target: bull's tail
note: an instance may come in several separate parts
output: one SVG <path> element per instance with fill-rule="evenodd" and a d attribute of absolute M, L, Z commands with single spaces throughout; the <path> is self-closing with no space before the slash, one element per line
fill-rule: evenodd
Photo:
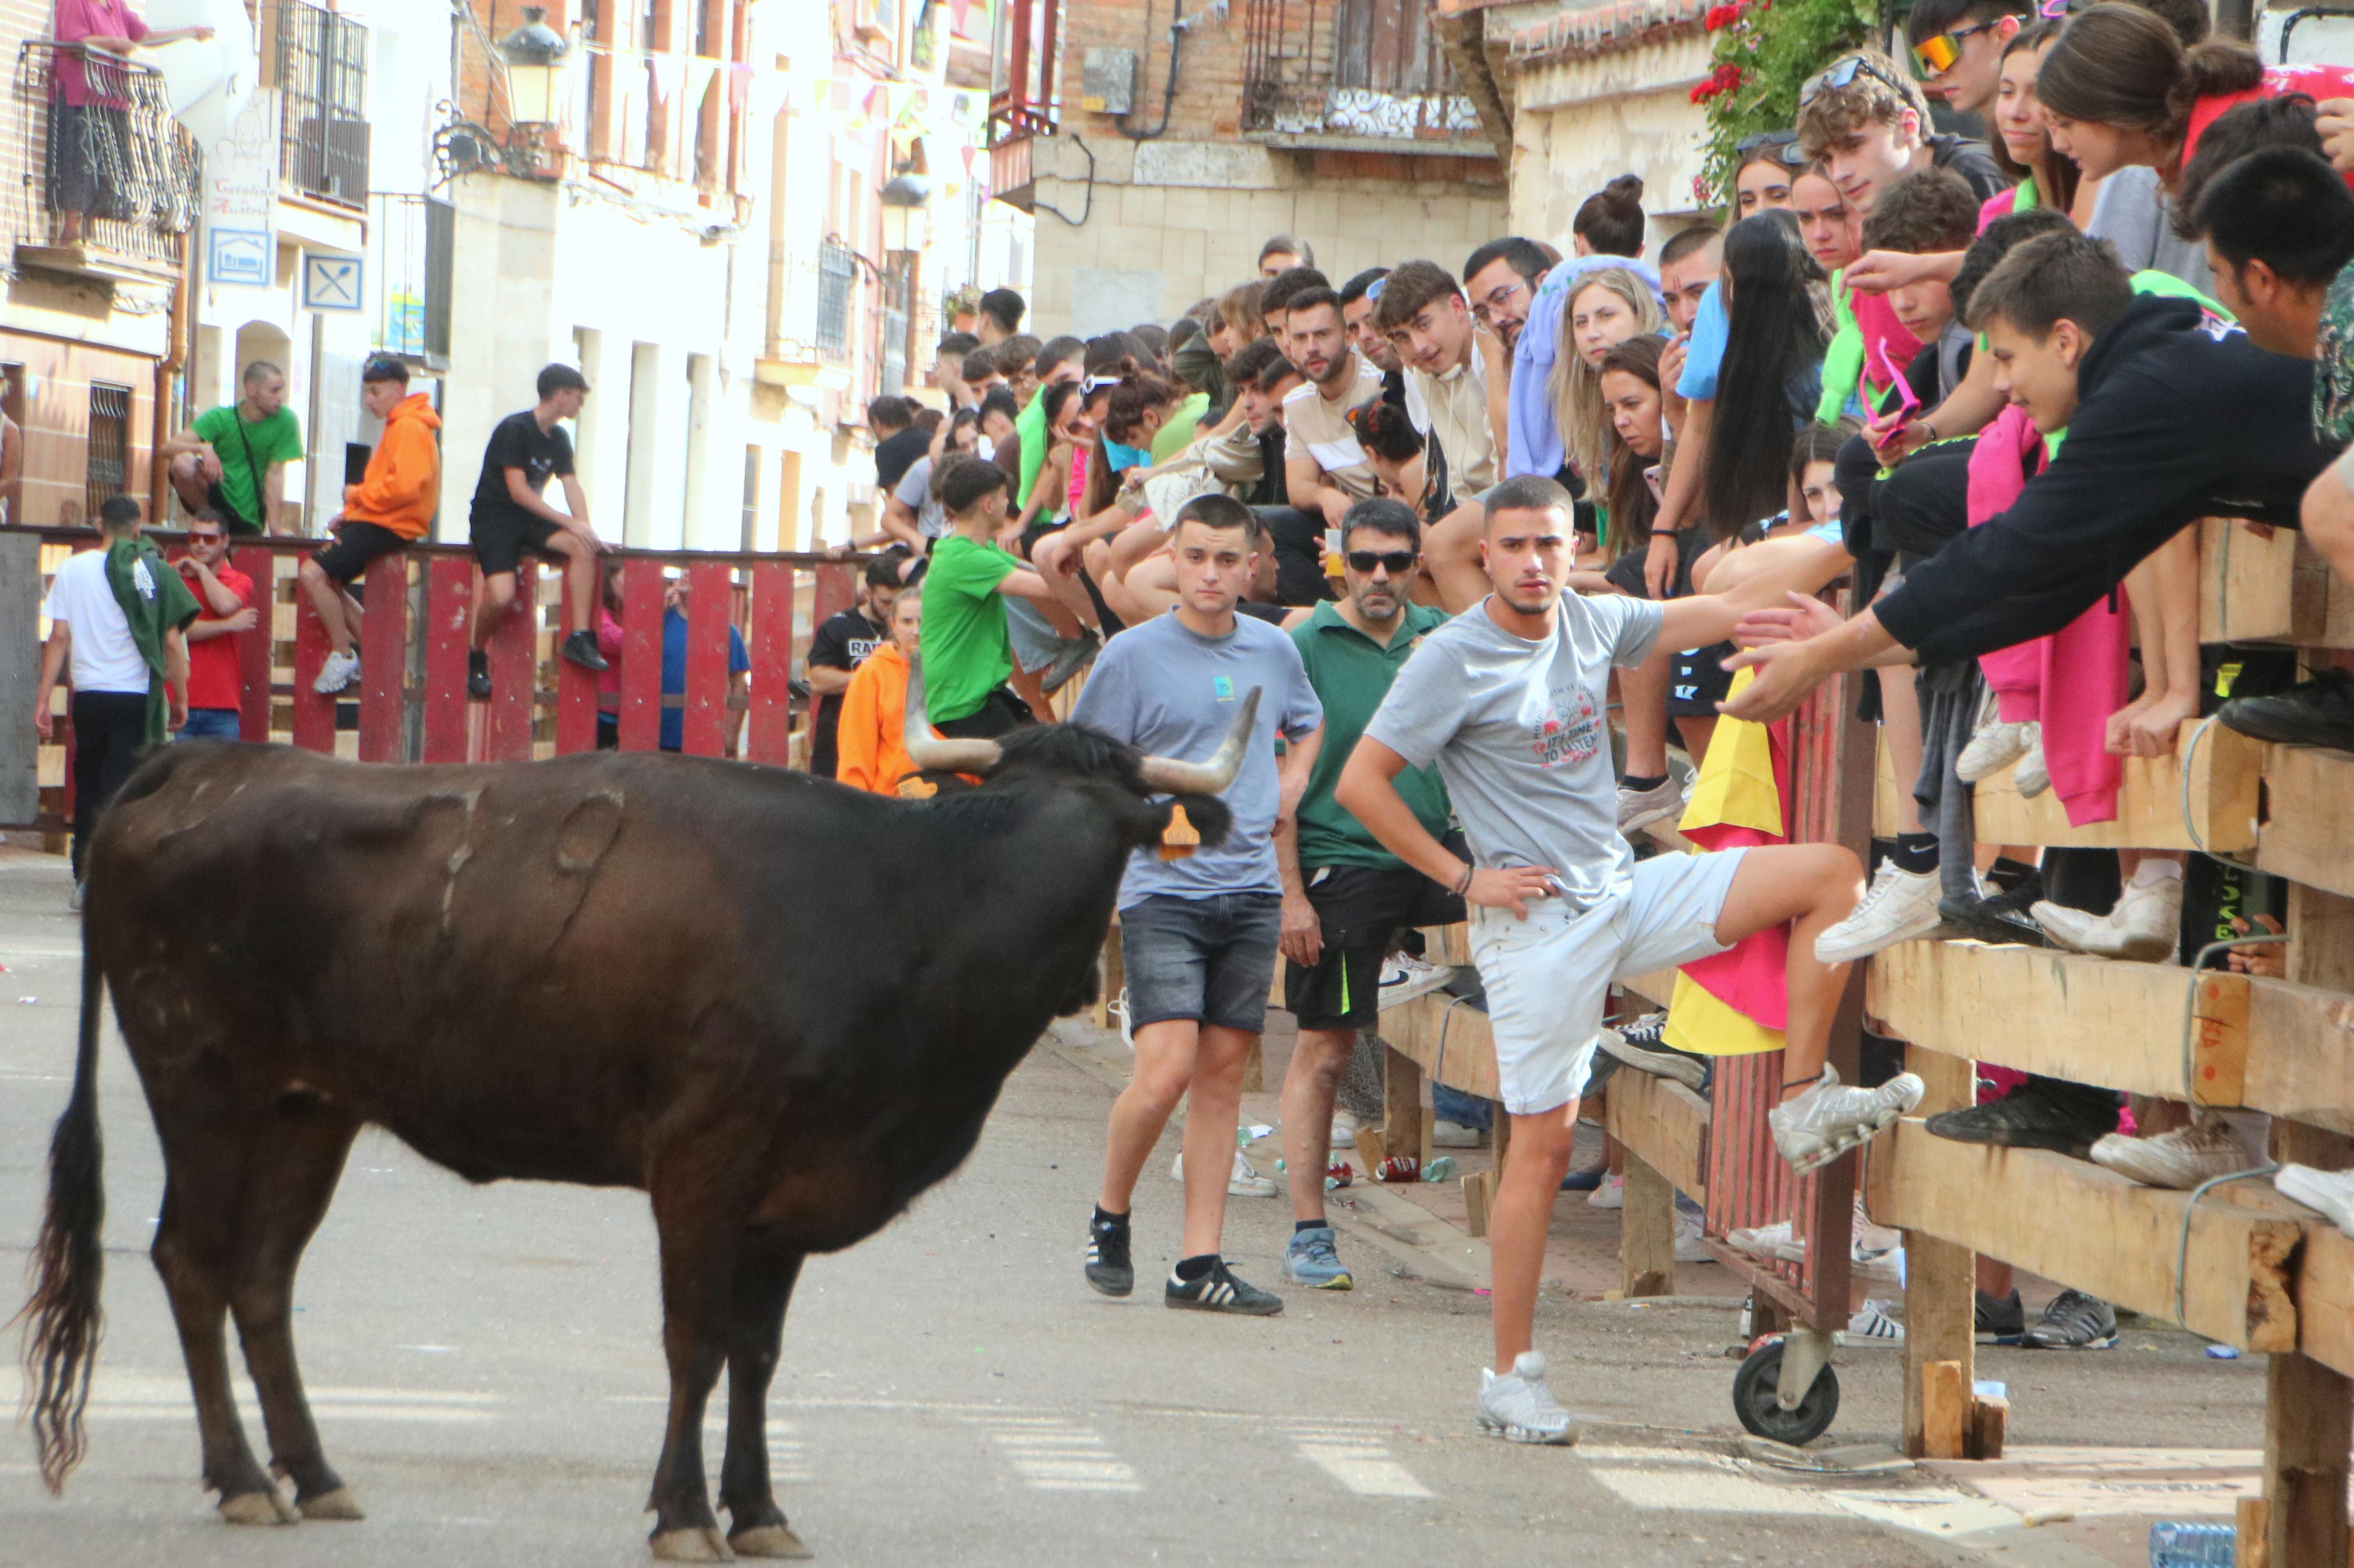
<path fill-rule="evenodd" d="M 53 1133 L 49 1157 L 50 1181 L 46 1214 L 31 1260 L 34 1287 L 18 1319 L 28 1326 L 23 1354 L 26 1393 L 44 1484 L 55 1494 L 87 1450 L 83 1419 L 102 1327 L 102 1141 L 96 1101 L 104 983 L 101 968 L 85 942 L 77 1065 L 70 1099 Z"/>

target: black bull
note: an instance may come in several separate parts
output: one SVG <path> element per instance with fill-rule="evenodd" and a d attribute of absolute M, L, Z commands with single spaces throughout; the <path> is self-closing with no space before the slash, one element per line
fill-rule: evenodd
<path fill-rule="evenodd" d="M 783 1319 L 802 1260 L 874 1234 L 975 1145 L 1004 1080 L 1052 1019 L 1092 997 L 1097 960 L 1125 861 L 1159 839 L 1171 813 L 1155 791 L 1173 789 L 1205 842 L 1222 838 L 1229 816 L 1214 792 L 1232 779 L 1257 704 L 1208 767 L 1144 757 L 1076 726 L 1046 726 L 991 745 L 919 740 L 921 685 L 912 688 L 910 738 L 928 764 L 989 771 L 982 788 L 921 801 L 890 800 L 773 768 L 613 752 L 531 764 L 386 768 L 228 744 L 174 747 L 145 763 L 123 789 L 91 849 L 79 1059 L 55 1137 L 26 1358 L 43 1477 L 55 1490 L 83 1452 L 82 1415 L 100 1330 L 101 1151 L 95 1104 L 101 986 L 109 989 L 159 1136 L 167 1181 L 153 1248 L 189 1365 L 202 1441 L 203 1478 L 239 1523 L 360 1516 L 325 1457 L 302 1390 L 291 1334 L 292 1276 L 362 1126 L 390 1128 L 419 1153 L 477 1182 L 509 1177 L 645 1189 L 660 1235 L 663 1334 L 672 1389 L 664 1438 L 649 1503 L 658 1556 L 708 1561 L 724 1555 L 701 1452 L 705 1406 L 724 1365 L 730 1376 L 720 1504 L 730 1512 L 727 1543 L 745 1555 L 801 1554 L 773 1495 L 765 1440 L 766 1393 L 780 1351 Z M 223 1316 L 233 1314 L 272 1455 L 266 1470 L 235 1410 Z"/>

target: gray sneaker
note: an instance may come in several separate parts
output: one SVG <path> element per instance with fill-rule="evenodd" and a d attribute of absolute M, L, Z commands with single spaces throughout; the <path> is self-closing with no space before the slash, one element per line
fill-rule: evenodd
<path fill-rule="evenodd" d="M 1330 1225 L 1295 1232 L 1288 1245 L 1284 1264 L 1284 1276 L 1293 1283 L 1312 1289 L 1346 1290 L 1352 1289 L 1352 1277 L 1337 1255 L 1335 1233 Z"/>
<path fill-rule="evenodd" d="M 1667 818 L 1681 816 L 1685 804 L 1683 785 L 1671 774 L 1659 784 L 1647 790 L 1634 791 L 1621 785 L 1617 793 L 1617 827 L 1622 833 L 1630 834 Z"/>
<path fill-rule="evenodd" d="M 1553 1398 L 1545 1381 L 1546 1363 L 1543 1353 L 1530 1350 L 1516 1356 L 1511 1372 L 1501 1376 L 1483 1368 L 1482 1386 L 1477 1404 L 1476 1422 L 1480 1432 L 1522 1443 L 1568 1446 L 1576 1443 L 1577 1434 L 1573 1418 Z"/>
<path fill-rule="evenodd" d="M 1926 1089 L 1923 1080 L 1912 1073 L 1900 1073 L 1875 1089 L 1842 1086 L 1828 1064 L 1819 1081 L 1797 1097 L 1770 1110 L 1768 1120 L 1777 1150 L 1799 1175 L 1818 1170 L 1888 1128 L 1920 1102 Z"/>
<path fill-rule="evenodd" d="M 2114 1308 L 2107 1302 L 2070 1288 L 2052 1300 L 2035 1325 L 2027 1330 L 2021 1342 L 2027 1348 L 2100 1350 L 2115 1346 L 2118 1332 Z"/>

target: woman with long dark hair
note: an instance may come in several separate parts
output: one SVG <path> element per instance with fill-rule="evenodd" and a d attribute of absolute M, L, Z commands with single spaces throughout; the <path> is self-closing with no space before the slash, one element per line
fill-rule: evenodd
<path fill-rule="evenodd" d="M 1721 542 L 1789 507 L 1787 461 L 1794 431 L 1813 416 L 1820 396 L 1823 357 L 1829 337 L 1817 291 L 1826 281 L 1804 247 L 1797 220 L 1785 211 L 1768 211 L 1737 223 L 1725 236 L 1723 289 L 1728 313 L 1728 330 L 1702 482 L 1703 515 L 1712 536 Z"/>
<path fill-rule="evenodd" d="M 2039 21 L 2014 36 L 2004 48 L 1991 121 L 1997 134 L 1989 139 L 1994 162 L 2016 182 L 2011 189 L 1987 199 L 1981 207 L 1980 233 L 1998 217 L 2039 207 L 2050 207 L 2078 220 L 2086 216 L 2074 213 L 2083 175 L 2076 163 L 2054 151 L 2036 87 L 2043 55 L 2057 40 L 2065 24 L 2062 19 Z"/>

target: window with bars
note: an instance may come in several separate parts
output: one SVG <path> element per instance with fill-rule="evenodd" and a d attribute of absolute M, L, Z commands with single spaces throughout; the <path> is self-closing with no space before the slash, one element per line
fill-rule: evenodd
<path fill-rule="evenodd" d="M 857 260 L 850 249 L 830 236 L 822 245 L 819 254 L 817 344 L 822 355 L 837 363 L 848 357 Z"/>
<path fill-rule="evenodd" d="M 90 523 L 95 524 L 101 503 L 127 490 L 129 478 L 132 388 L 94 381 L 90 387 L 86 449 L 85 501 Z"/>
<path fill-rule="evenodd" d="M 365 210 L 368 187 L 369 127 L 366 117 L 367 32 L 358 22 L 300 0 L 281 0 L 277 16 L 277 75 L 281 95 L 281 173 L 285 182 L 304 195 Z"/>

